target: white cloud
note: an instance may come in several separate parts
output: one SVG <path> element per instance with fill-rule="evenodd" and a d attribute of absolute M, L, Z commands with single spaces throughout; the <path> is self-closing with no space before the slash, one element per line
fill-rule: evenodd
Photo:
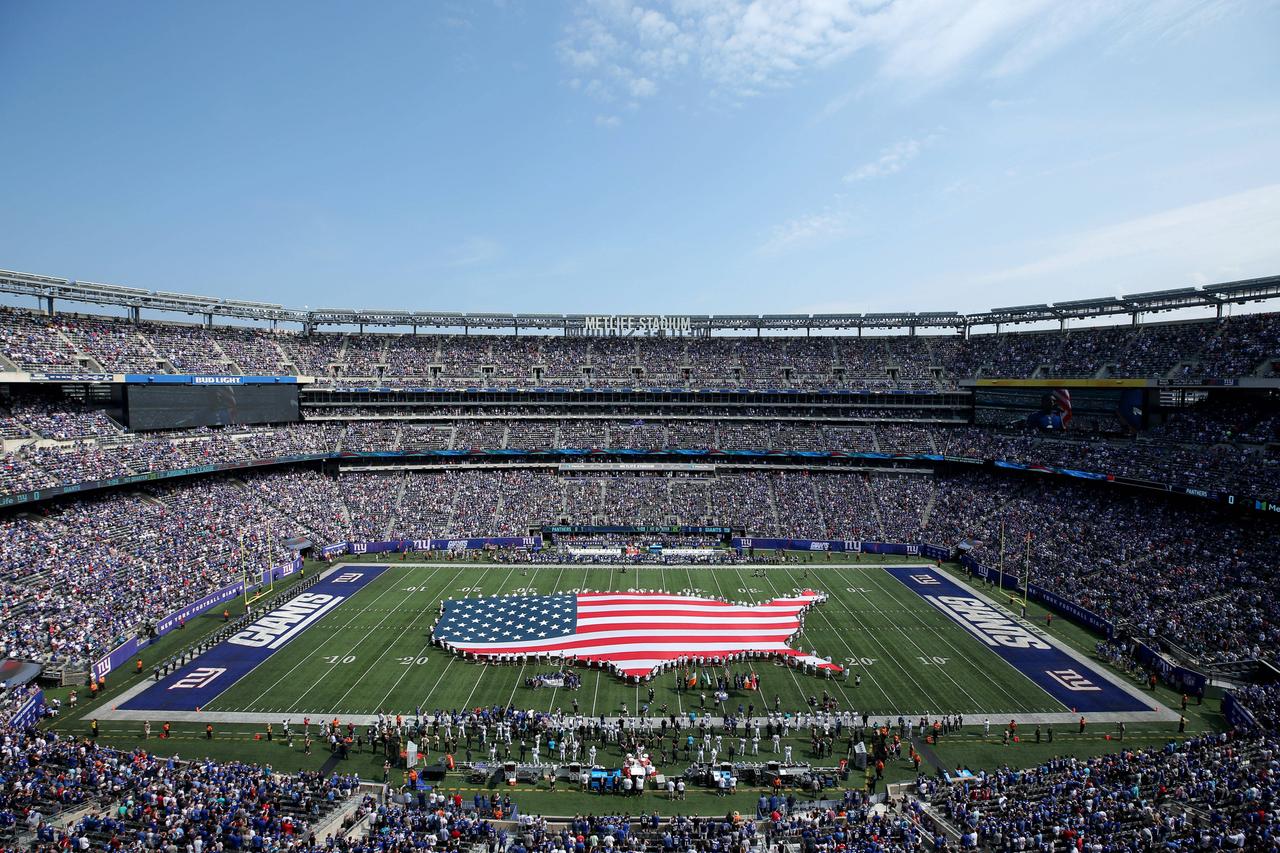
<path fill-rule="evenodd" d="M 589 71 L 597 82 L 596 97 L 608 92 L 619 97 L 647 81 L 655 85 L 689 73 L 715 95 L 732 101 L 789 85 L 806 73 L 864 51 L 873 55 L 879 80 L 934 84 L 970 71 L 1000 76 L 1018 73 L 1078 38 L 1103 30 L 1112 44 L 1135 38 L 1176 38 L 1196 23 L 1229 13 L 1234 0 L 1217 0 L 1208 4 L 1193 0 L 945 0 L 590 0 L 575 13 L 558 47 L 562 62 L 577 76 Z"/>
<path fill-rule="evenodd" d="M 898 173 L 919 154 L 925 143 L 916 139 L 906 139 L 882 150 L 877 158 L 858 167 L 845 175 L 845 182 L 852 183 Z"/>
<path fill-rule="evenodd" d="M 620 116 L 615 115 L 608 115 L 602 114 L 595 117 L 595 124 L 599 127 L 613 129 L 618 127 L 622 124 Z"/>
<path fill-rule="evenodd" d="M 1039 258 L 975 277 L 982 284 L 1050 284 L 1068 286 L 1070 282 L 1097 282 L 1088 289 L 1093 293 L 1104 291 L 1109 284 L 1118 295 L 1156 287 L 1183 286 L 1188 279 L 1217 281 L 1245 275 L 1261 275 L 1280 266 L 1280 184 L 1272 184 L 1131 219 L 1094 230 L 1049 241 L 1038 248 Z"/>
<path fill-rule="evenodd" d="M 635 98 L 644 98 L 653 96 L 657 91 L 656 84 L 650 79 L 641 77 L 630 81 L 629 87 L 631 96 Z"/>
<path fill-rule="evenodd" d="M 454 267 L 467 267 L 478 266 L 491 263 L 501 257 L 504 253 L 503 247 L 496 241 L 490 238 L 481 236 L 474 236 L 465 240 L 450 252 L 448 258 L 448 265 Z"/>
<path fill-rule="evenodd" d="M 758 255 L 775 256 L 798 249 L 816 246 L 848 233 L 850 226 L 848 218 L 844 213 L 825 211 L 820 213 L 808 214 L 794 218 L 775 227 L 770 236 L 757 250 Z"/>

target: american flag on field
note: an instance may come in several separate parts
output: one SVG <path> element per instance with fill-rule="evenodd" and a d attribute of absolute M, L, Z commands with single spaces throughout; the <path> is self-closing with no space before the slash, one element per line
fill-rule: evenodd
<path fill-rule="evenodd" d="M 841 667 L 827 660 L 789 647 L 787 641 L 800 629 L 802 612 L 826 596 L 810 589 L 796 595 L 753 605 L 733 604 L 705 597 L 653 592 L 592 592 L 551 595 L 513 595 L 444 601 L 432 638 L 447 649 L 484 658 L 536 656 L 603 664 L 626 676 L 643 677 L 666 665 L 720 663 L 745 656 L 787 658 L 839 673 Z"/>

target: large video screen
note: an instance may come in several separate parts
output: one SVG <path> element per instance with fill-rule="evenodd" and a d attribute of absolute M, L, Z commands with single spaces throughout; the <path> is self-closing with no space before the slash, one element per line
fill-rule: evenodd
<path fill-rule="evenodd" d="M 1144 427 L 1143 389 L 1077 388 L 1047 387 L 1034 388 L 975 388 L 975 424 L 991 427 L 1023 427 L 1054 431 L 1059 430 L 1094 431 L 1127 435 Z"/>
<path fill-rule="evenodd" d="M 148 430 L 221 425 L 293 422 L 299 420 L 299 401 L 298 386 L 291 384 L 266 385 L 188 386 L 182 385 L 130 385 L 126 397 L 126 415 L 129 427 L 135 430 Z"/>

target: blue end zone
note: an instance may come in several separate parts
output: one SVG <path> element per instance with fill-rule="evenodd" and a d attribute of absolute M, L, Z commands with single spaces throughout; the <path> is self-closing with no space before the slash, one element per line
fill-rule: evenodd
<path fill-rule="evenodd" d="M 206 706 L 221 693 L 246 675 L 278 650 L 301 634 L 382 573 L 388 567 L 359 565 L 335 570 L 324 580 L 294 597 L 277 609 L 263 615 L 245 628 L 120 706 L 124 710 L 192 711 Z"/>
<path fill-rule="evenodd" d="M 1067 708 L 1083 713 L 1104 712 L 1136 712 L 1156 710 L 1155 706 L 1146 704 L 1050 643 L 1024 628 L 1011 618 L 940 573 L 926 567 L 884 567 L 886 571 L 946 615 Z"/>

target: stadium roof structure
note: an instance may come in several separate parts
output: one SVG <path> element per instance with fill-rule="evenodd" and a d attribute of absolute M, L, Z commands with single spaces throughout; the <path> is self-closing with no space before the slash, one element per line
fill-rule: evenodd
<path fill-rule="evenodd" d="M 217 317 L 274 323 L 297 323 L 308 331 L 319 326 L 357 326 L 468 329 L 561 330 L 568 334 L 581 333 L 587 325 L 588 314 L 527 314 L 339 308 L 297 309 L 272 303 L 230 299 L 72 280 L 35 274 L 0 270 L 0 292 L 43 299 L 48 313 L 53 314 L 56 300 L 96 305 L 125 307 L 136 321 L 143 309 L 202 317 L 207 325 Z M 967 314 L 951 311 L 821 314 L 764 314 L 680 315 L 696 334 L 717 331 L 906 329 L 928 328 L 965 330 L 976 327 L 1011 325 L 1128 315 L 1136 322 L 1143 315 L 1190 308 L 1213 308 L 1220 317 L 1225 305 L 1280 299 L 1280 275 L 1194 287 L 1186 287 L 1143 293 L 998 308 L 985 312 Z"/>

